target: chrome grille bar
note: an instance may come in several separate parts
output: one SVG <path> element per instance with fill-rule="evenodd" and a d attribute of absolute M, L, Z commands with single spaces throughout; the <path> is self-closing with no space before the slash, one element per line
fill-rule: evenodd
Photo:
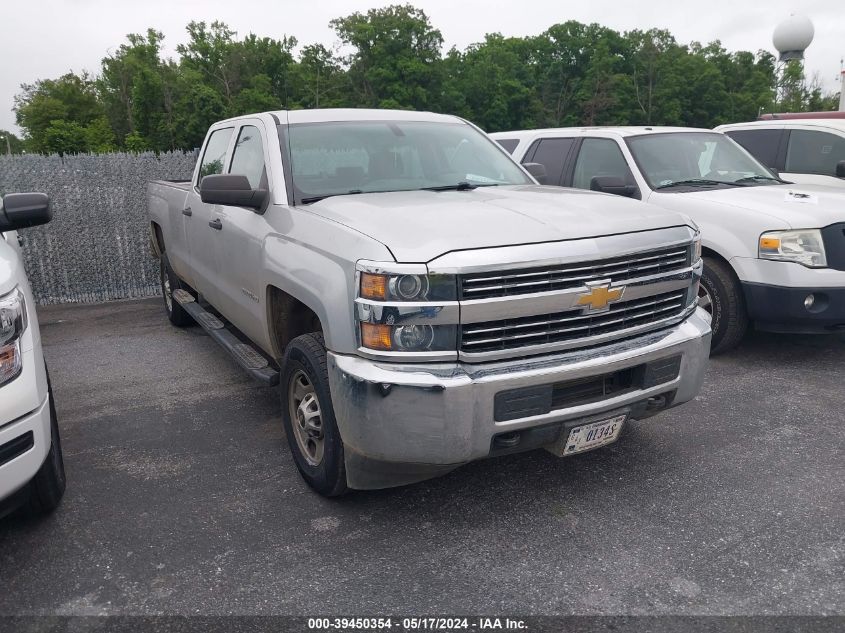
<path fill-rule="evenodd" d="M 500 275 L 480 274 L 470 274 L 461 276 L 461 298 L 465 300 L 501 297 L 579 287 L 589 282 L 610 278 L 617 282 L 646 275 L 669 273 L 682 270 L 690 264 L 689 247 L 681 246 L 614 259 L 537 269 L 526 269 L 508 272 Z"/>
<path fill-rule="evenodd" d="M 686 308 L 687 291 L 671 292 L 617 304 L 608 311 L 600 314 L 587 315 L 571 310 L 563 313 L 464 325 L 461 331 L 461 351 L 471 353 L 478 353 L 509 350 L 516 350 L 522 347 L 555 343 L 577 339 L 587 339 L 599 335 L 617 332 L 621 335 L 628 329 L 662 321 L 682 314 Z"/>

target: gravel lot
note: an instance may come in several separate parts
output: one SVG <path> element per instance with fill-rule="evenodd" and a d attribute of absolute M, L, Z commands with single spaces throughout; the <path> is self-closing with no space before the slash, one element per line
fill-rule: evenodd
<path fill-rule="evenodd" d="M 91 306 L 57 306 L 39 310 L 46 353 L 55 389 L 69 483 L 63 506 L 44 521 L 0 520 L 0 614 L 450 614 L 460 613 L 573 614 L 845 614 L 845 336 L 799 337 L 753 334 L 738 352 L 714 360 L 699 400 L 632 426 L 617 445 L 575 458 L 559 459 L 543 451 L 474 463 L 440 479 L 400 489 L 353 494 L 332 502 L 312 494 L 295 471 L 281 428 L 278 390 L 255 386 L 198 327 L 179 330 L 168 325 L 159 299 Z"/>

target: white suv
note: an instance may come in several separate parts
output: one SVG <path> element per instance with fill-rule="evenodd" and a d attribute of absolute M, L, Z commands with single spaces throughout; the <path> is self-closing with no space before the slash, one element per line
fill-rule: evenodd
<path fill-rule="evenodd" d="M 0 517 L 20 507 L 29 514 L 42 514 L 57 508 L 65 489 L 65 475 L 54 403 L 42 351 L 39 329 L 33 297 L 24 271 L 16 231 L 48 222 L 51 217 L 48 198 L 45 194 L 25 193 L 5 195 L 0 206 Z"/>
<path fill-rule="evenodd" d="M 750 323 L 763 330 L 778 332 L 822 333 L 845 330 L 845 190 L 815 185 L 795 185 L 784 182 L 730 138 L 714 130 L 656 127 L 570 128 L 497 133 L 490 135 L 535 174 L 543 164 L 546 184 L 589 189 L 625 196 L 689 215 L 701 229 L 705 265 L 699 293 L 700 306 L 711 312 L 714 354 L 738 345 Z"/>
<path fill-rule="evenodd" d="M 789 118 L 740 123 L 720 126 L 716 130 L 725 133 L 741 145 L 766 166 L 778 170 L 784 179 L 801 184 L 817 184 L 845 188 L 845 118 L 831 118 L 807 119 Z"/>

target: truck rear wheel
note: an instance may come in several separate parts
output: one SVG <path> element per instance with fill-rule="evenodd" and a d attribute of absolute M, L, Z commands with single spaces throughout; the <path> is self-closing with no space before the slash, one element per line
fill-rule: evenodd
<path fill-rule="evenodd" d="M 748 325 L 748 318 L 744 299 L 738 280 L 729 266 L 716 258 L 704 257 L 704 269 L 699 292 L 699 305 L 708 311 L 712 317 L 712 329 L 713 333 L 711 351 L 714 355 L 728 351 L 739 345 L 745 335 Z"/>
<path fill-rule="evenodd" d="M 171 267 L 167 257 L 166 252 L 162 252 L 160 258 L 160 274 L 161 288 L 167 314 L 171 324 L 181 327 L 189 325 L 194 322 L 192 318 L 173 297 L 173 292 L 178 289 L 182 288 L 182 284 Z"/>
<path fill-rule="evenodd" d="M 280 383 L 282 390 L 282 418 L 287 439 L 297 467 L 305 481 L 320 494 L 328 497 L 339 496 L 347 491 L 343 443 L 338 430 L 332 405 L 328 378 L 326 354 L 323 337 L 320 332 L 298 336 L 290 342 L 285 352 Z"/>

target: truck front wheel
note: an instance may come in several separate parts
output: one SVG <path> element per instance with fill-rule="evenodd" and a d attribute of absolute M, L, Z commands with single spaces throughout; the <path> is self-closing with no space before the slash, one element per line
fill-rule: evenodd
<path fill-rule="evenodd" d="M 699 305 L 712 315 L 712 354 L 717 354 L 728 351 L 739 345 L 748 329 L 748 318 L 742 290 L 731 268 L 725 263 L 715 258 L 704 257 L 704 269 L 699 292 Z"/>
<path fill-rule="evenodd" d="M 297 467 L 305 481 L 320 494 L 329 497 L 340 495 L 347 491 L 343 444 L 337 426 L 331 400 L 324 341 L 321 332 L 298 336 L 290 342 L 285 352 L 280 383 L 282 388 L 282 418 L 287 439 Z"/>

